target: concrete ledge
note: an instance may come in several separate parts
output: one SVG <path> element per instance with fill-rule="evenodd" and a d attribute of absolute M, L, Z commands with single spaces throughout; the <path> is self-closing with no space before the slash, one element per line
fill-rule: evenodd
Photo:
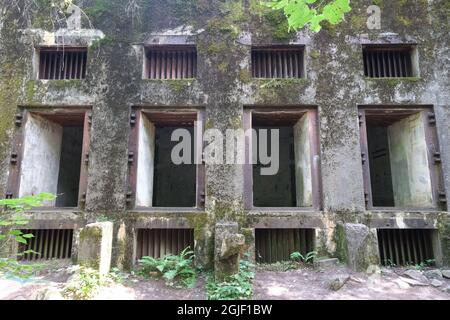
<path fill-rule="evenodd" d="M 318 213 L 296 213 L 287 215 L 283 214 L 284 215 L 273 212 L 269 213 L 261 214 L 249 214 L 247 217 L 249 227 L 254 228 L 321 228 L 325 228 L 325 222 L 326 218 L 322 214 Z"/>

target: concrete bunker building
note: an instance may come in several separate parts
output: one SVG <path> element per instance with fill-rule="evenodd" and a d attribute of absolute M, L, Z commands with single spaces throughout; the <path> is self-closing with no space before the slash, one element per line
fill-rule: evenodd
<path fill-rule="evenodd" d="M 450 230 L 448 204 L 450 185 L 450 124 L 449 27 L 450 7 L 447 0 L 375 1 L 381 9 L 381 29 L 369 29 L 367 9 L 373 1 L 352 1 L 353 9 L 344 22 L 336 26 L 327 25 L 317 35 L 306 29 L 289 33 L 282 14 L 260 7 L 255 0 L 136 1 L 131 6 L 122 1 L 89 0 L 76 2 L 90 20 L 83 15 L 79 23 L 53 27 L 47 20 L 53 13 L 44 0 L 22 11 L 7 3 L 0 5 L 0 160 L 0 196 L 10 198 L 50 191 L 59 195 L 56 201 L 31 211 L 29 228 L 37 236 L 28 245 L 43 253 L 39 256 L 29 255 L 26 259 L 77 258 L 80 229 L 92 222 L 112 221 L 112 264 L 125 269 L 132 267 L 141 256 L 177 253 L 188 245 L 194 248 L 198 265 L 213 266 L 216 224 L 237 222 L 239 233 L 245 235 L 246 249 L 257 262 L 272 262 L 287 259 L 292 251 L 318 251 L 320 256 L 338 257 L 357 270 L 373 264 L 414 264 L 433 259 L 437 265 L 450 265 Z M 276 176 L 258 175 L 261 162 L 254 165 L 209 164 L 175 165 L 170 161 L 171 131 L 181 127 L 194 134 L 196 120 L 204 123 L 204 130 L 214 128 L 225 134 L 227 129 L 280 129 L 280 170 Z M 246 139 L 245 152 L 252 150 L 252 139 Z M 200 156 L 198 150 L 192 150 L 192 157 Z"/>

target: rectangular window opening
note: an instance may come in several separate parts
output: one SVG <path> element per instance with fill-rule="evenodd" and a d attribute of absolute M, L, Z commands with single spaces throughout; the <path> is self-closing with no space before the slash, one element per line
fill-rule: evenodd
<path fill-rule="evenodd" d="M 266 113 L 262 112 L 252 112 L 252 125 L 256 132 L 256 141 L 253 141 L 253 151 L 257 155 L 257 162 L 253 166 L 253 207 L 313 207 L 313 178 L 311 142 L 312 140 L 310 127 L 311 113 L 289 112 Z M 269 164 L 263 164 L 260 158 L 266 154 L 273 159 Z M 267 152 L 262 148 L 264 141 L 267 141 Z M 277 172 L 275 162 L 277 157 L 279 162 Z M 278 129 L 279 139 L 276 139 L 276 133 Z M 270 171 L 262 172 L 273 167 Z M 273 143 L 279 144 L 277 148 Z"/>
<path fill-rule="evenodd" d="M 197 56 L 196 47 L 191 45 L 176 45 L 172 46 L 155 46 L 147 47 L 145 52 L 146 58 L 146 68 L 145 77 L 149 79 L 183 79 L 196 78 L 197 74 Z"/>
<path fill-rule="evenodd" d="M 257 78 L 304 78 L 304 46 L 274 46 L 272 47 L 258 47 L 252 48 L 251 58 L 252 62 L 252 77 Z"/>
<path fill-rule="evenodd" d="M 366 112 L 365 120 L 366 126 L 368 157 L 372 206 L 377 207 L 424 208 L 434 208 L 432 181 L 428 155 L 428 147 L 426 137 L 426 121 L 423 112 L 405 110 L 383 114 Z"/>
<path fill-rule="evenodd" d="M 365 76 L 371 78 L 387 78 L 410 77 L 414 77 L 418 76 L 417 59 L 416 49 L 415 46 L 406 46 L 390 45 L 386 46 L 376 45 L 371 46 L 364 46 L 363 49 L 364 71 Z"/>
<path fill-rule="evenodd" d="M 38 78 L 44 80 L 62 80 L 85 79 L 86 75 L 87 57 L 87 48 L 39 48 L 39 71 Z"/>
<path fill-rule="evenodd" d="M 381 263 L 385 266 L 398 266 L 419 265 L 423 263 L 430 264 L 434 264 L 433 239 L 433 234 L 434 230 L 424 229 L 377 229 L 378 241 Z"/>
<path fill-rule="evenodd" d="M 70 259 L 72 255 L 72 251 L 73 229 L 28 229 L 26 230 L 20 230 L 25 234 L 33 234 L 34 238 L 27 239 L 27 244 L 20 244 L 18 253 L 21 253 L 32 249 L 35 253 L 27 253 L 20 257 L 19 260 L 29 261 L 40 260 L 63 259 Z"/>
<path fill-rule="evenodd" d="M 136 258 L 139 259 L 145 256 L 149 256 L 155 258 L 160 258 L 164 256 L 172 254 L 177 255 L 181 253 L 184 249 L 188 247 L 193 251 L 194 249 L 194 229 L 137 229 L 137 237 Z"/>
<path fill-rule="evenodd" d="M 193 208 L 197 206 L 197 185 L 198 167 L 195 161 L 196 154 L 194 140 L 194 123 L 197 118 L 197 113 L 160 113 L 142 112 L 139 123 L 137 176 L 136 180 L 136 207 L 156 207 Z M 185 147 L 182 151 L 173 148 L 182 142 Z M 173 159 L 172 154 L 183 157 L 181 159 Z M 182 138 L 173 134 L 180 131 Z M 172 142 L 172 135 L 178 138 Z"/>
<path fill-rule="evenodd" d="M 59 207 L 78 207 L 84 134 L 84 124 L 85 114 L 45 114 L 30 112 L 27 116 L 24 138 L 19 190 L 19 196 L 31 195 L 43 192 L 49 192 L 57 195 L 56 200 L 50 201 L 45 205 Z"/>
<path fill-rule="evenodd" d="M 304 256 L 313 251 L 315 247 L 315 229 L 255 229 L 255 239 L 256 261 L 259 263 L 274 263 L 284 261 L 291 261 L 290 255 L 295 252 L 299 252 Z"/>

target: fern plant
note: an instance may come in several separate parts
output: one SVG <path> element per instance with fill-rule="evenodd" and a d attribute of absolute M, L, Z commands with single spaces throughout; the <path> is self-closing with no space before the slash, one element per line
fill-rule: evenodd
<path fill-rule="evenodd" d="M 305 255 L 303 255 L 299 252 L 295 252 L 291 253 L 290 258 L 295 261 L 298 262 L 302 262 L 306 264 L 313 262 L 318 253 L 316 251 L 312 251 L 310 252 L 309 252 Z"/>
<path fill-rule="evenodd" d="M 141 268 L 139 272 L 142 276 L 147 277 L 155 272 L 165 280 L 168 286 L 185 287 L 191 288 L 195 285 L 197 274 L 194 265 L 194 252 L 190 250 L 190 247 L 186 247 L 179 255 L 167 255 L 158 259 L 147 256 L 142 257 L 139 261 Z"/>

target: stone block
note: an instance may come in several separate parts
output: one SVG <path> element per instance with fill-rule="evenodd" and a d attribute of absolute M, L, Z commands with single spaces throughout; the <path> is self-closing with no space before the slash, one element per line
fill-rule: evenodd
<path fill-rule="evenodd" d="M 338 251 L 337 254 L 341 260 L 346 261 L 350 268 L 356 271 L 366 271 L 370 265 L 379 265 L 380 261 L 378 247 L 376 230 L 369 229 L 366 225 L 351 223 L 347 223 L 345 224 L 338 224 L 336 228 L 336 239 Z"/>
<path fill-rule="evenodd" d="M 314 261 L 314 268 L 319 269 L 324 269 L 333 267 L 338 265 L 339 261 L 337 258 L 323 258 Z"/>
<path fill-rule="evenodd" d="M 241 255 L 245 247 L 245 235 L 238 233 L 238 224 L 230 222 L 231 223 L 225 222 L 223 223 L 217 223 L 215 227 L 215 275 L 216 281 L 222 281 L 229 276 L 230 276 L 239 272 L 239 264 Z"/>
<path fill-rule="evenodd" d="M 78 264 L 88 267 L 96 269 L 103 275 L 109 273 L 110 269 L 112 252 L 113 228 L 113 222 L 99 222 L 87 225 L 81 230 L 78 236 Z"/>

